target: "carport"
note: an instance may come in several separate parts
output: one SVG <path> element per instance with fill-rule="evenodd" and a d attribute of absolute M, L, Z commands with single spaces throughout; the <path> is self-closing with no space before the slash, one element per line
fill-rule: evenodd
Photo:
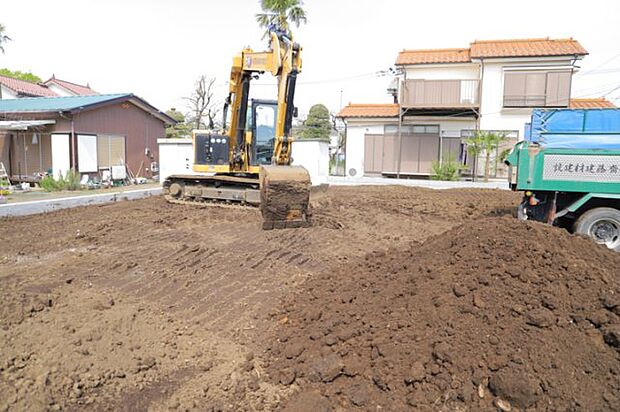
<path fill-rule="evenodd" d="M 8 120 L 0 121 L 0 160 L 7 169 L 11 171 L 12 179 L 19 181 L 35 181 L 38 173 L 45 172 L 53 167 L 52 142 L 49 126 L 56 124 L 55 120 L 49 119 L 31 120 Z"/>

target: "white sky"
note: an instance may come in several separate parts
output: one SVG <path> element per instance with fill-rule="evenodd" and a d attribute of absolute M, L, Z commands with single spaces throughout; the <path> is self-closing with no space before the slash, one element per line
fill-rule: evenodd
<path fill-rule="evenodd" d="M 142 97 L 161 110 L 175 107 L 182 111 L 188 110 L 182 97 L 191 93 L 195 79 L 202 74 L 219 79 L 218 97 L 225 98 L 232 56 L 247 45 L 259 51 L 267 47 L 253 15 L 260 11 L 258 0 L 209 1 L 205 0 L 0 0 L 0 21 L 13 41 L 6 45 L 6 54 L 0 54 L 0 67 L 32 72 L 47 80 L 54 72 L 58 78 L 84 84 L 88 81 L 95 90 L 104 93 L 131 92 Z M 407 48 L 466 47 L 475 39 L 494 39 L 544 37 L 577 39 L 590 53 L 581 63 L 582 73 L 574 78 L 572 97 L 597 97 L 612 92 L 607 97 L 620 104 L 620 83 L 620 0 L 563 1 L 549 0 L 490 1 L 338 0 L 304 0 L 309 22 L 295 31 L 296 39 L 303 46 L 303 69 L 296 94 L 296 103 L 303 115 L 313 103 L 324 103 L 334 112 L 349 102 L 390 102 L 390 97 L 385 93 L 390 78 L 373 76 L 375 72 L 387 69 L 394 64 L 398 51 Z M 257 86 L 252 90 L 255 97 L 273 98 L 270 86 Z M 268 74 L 259 83 L 273 83 Z"/>

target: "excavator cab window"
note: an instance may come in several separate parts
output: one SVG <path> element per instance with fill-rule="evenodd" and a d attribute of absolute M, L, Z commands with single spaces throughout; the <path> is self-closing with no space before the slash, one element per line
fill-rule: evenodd
<path fill-rule="evenodd" d="M 253 154 L 252 165 L 271 165 L 275 141 L 275 136 L 277 113 L 277 101 L 252 100 L 252 116 L 251 127 L 253 139 Z"/>

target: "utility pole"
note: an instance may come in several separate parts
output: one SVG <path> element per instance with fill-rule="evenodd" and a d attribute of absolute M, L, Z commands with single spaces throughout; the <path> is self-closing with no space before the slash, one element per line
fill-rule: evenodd
<path fill-rule="evenodd" d="M 402 111 L 401 94 L 401 83 L 403 83 L 403 87 L 407 87 L 404 83 L 406 79 L 406 70 L 404 73 L 404 79 L 401 81 L 400 77 L 397 76 L 397 85 L 398 107 L 398 154 L 397 175 L 397 179 L 400 179 L 401 166 L 402 160 L 402 119 L 403 115 Z"/>

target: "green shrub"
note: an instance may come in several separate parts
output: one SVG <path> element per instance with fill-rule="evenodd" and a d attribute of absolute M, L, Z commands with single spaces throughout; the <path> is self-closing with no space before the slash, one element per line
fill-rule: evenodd
<path fill-rule="evenodd" d="M 68 170 L 66 174 L 64 181 L 65 185 L 63 189 L 72 191 L 81 189 L 80 178 L 80 174 L 72 170 Z"/>
<path fill-rule="evenodd" d="M 435 159 L 432 163 L 432 169 L 431 180 L 454 181 L 458 180 L 460 171 L 465 167 L 458 162 L 452 157 L 450 156 L 441 163 Z"/>
<path fill-rule="evenodd" d="M 46 191 L 50 192 L 54 191 L 71 190 L 81 190 L 80 179 L 80 174 L 72 170 L 68 170 L 65 176 L 59 173 L 58 179 L 54 179 L 54 177 L 50 175 L 44 177 L 39 183 L 40 187 Z"/>
<path fill-rule="evenodd" d="M 50 192 L 55 191 L 60 189 L 57 188 L 58 184 L 58 183 L 53 177 L 48 175 L 42 178 L 39 183 L 39 186 L 46 191 Z"/>

